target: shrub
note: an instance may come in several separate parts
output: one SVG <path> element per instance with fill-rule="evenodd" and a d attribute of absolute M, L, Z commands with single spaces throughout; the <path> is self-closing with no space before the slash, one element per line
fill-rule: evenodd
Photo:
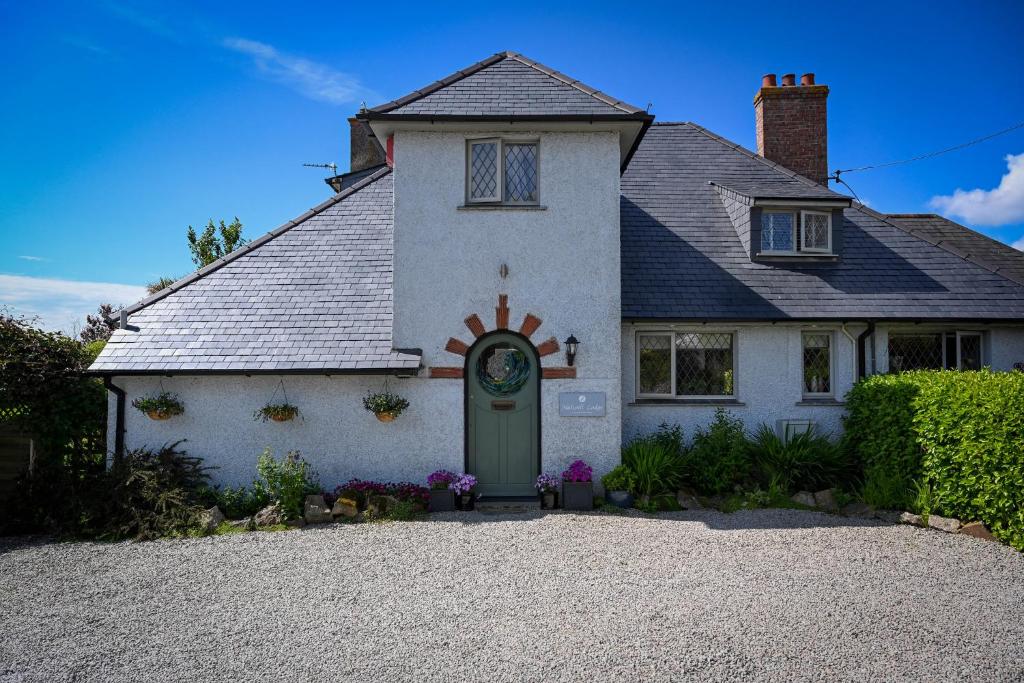
<path fill-rule="evenodd" d="M 635 494 L 637 487 L 637 480 L 636 476 L 630 467 L 621 463 L 601 478 L 601 482 L 606 492 L 613 491 L 627 491 Z"/>
<path fill-rule="evenodd" d="M 163 446 L 155 452 L 144 449 L 128 451 L 113 463 L 106 478 L 105 495 L 97 511 L 99 516 L 97 520 L 100 537 L 114 540 L 126 538 L 148 540 L 170 535 L 183 534 L 196 524 L 201 508 L 200 492 L 208 478 L 199 458 L 190 456 L 178 447 L 181 442 Z"/>
<path fill-rule="evenodd" d="M 700 493 L 717 494 L 723 493 L 746 481 L 750 474 L 750 445 L 745 434 L 742 422 L 725 410 L 718 408 L 713 421 L 706 430 L 697 429 L 690 449 L 685 458 L 685 476 Z"/>
<path fill-rule="evenodd" d="M 274 458 L 268 447 L 260 456 L 257 462 L 257 471 L 270 499 L 281 506 L 286 519 L 296 519 L 302 517 L 304 510 L 305 496 L 319 492 L 320 488 L 316 476 L 309 463 L 303 460 L 299 452 L 291 450 L 280 462 Z"/>
<path fill-rule="evenodd" d="M 209 488 L 205 489 L 202 494 L 203 504 L 208 507 L 216 505 L 228 519 L 239 519 L 253 515 L 271 503 L 271 496 L 261 481 L 257 480 L 249 487 L 244 486 L 232 487 L 228 486 Z"/>
<path fill-rule="evenodd" d="M 845 451 L 830 441 L 828 437 L 818 434 L 812 429 L 802 433 L 791 435 L 788 441 L 783 439 L 770 426 L 762 424 L 755 434 L 751 444 L 751 456 L 754 475 L 762 486 L 776 485 L 785 491 L 804 490 L 817 490 L 847 483 L 851 470 Z"/>
<path fill-rule="evenodd" d="M 865 463 L 865 496 L 887 491 L 900 508 L 927 502 L 931 513 L 983 521 L 997 537 L 1024 551 L 1024 432 L 1024 372 L 999 373 L 986 370 L 974 372 L 926 371 L 871 377 L 857 384 L 849 395 L 846 443 Z"/>
<path fill-rule="evenodd" d="M 633 474 L 634 482 L 632 492 L 646 499 L 663 493 L 675 493 L 682 481 L 683 461 L 682 454 L 663 439 L 655 435 L 636 438 L 622 449 L 622 463 Z"/>

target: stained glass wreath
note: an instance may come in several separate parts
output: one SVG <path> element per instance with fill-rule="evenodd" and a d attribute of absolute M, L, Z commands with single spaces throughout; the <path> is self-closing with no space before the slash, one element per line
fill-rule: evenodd
<path fill-rule="evenodd" d="M 508 396 L 517 392 L 528 382 L 530 371 L 530 363 L 528 357 L 522 351 L 499 344 L 495 344 L 484 350 L 477 362 L 476 372 L 478 380 L 485 391 L 493 396 L 500 397 Z"/>

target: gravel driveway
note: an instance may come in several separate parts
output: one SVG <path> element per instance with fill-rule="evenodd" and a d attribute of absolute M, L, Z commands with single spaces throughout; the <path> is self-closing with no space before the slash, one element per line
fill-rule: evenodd
<path fill-rule="evenodd" d="M 48 543 L 0 539 L 0 681 L 258 680 L 335 681 L 473 681 L 842 680 L 1022 680 L 1024 671 L 1024 556 L 1007 547 L 967 537 L 806 512 L 770 510 L 734 513 L 684 512 L 659 517 L 557 514 L 452 514 L 412 523 L 340 525 L 293 531 L 134 544 Z"/>

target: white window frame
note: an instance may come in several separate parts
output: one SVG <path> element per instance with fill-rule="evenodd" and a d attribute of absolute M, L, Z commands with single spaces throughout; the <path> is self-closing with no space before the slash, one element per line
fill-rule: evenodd
<path fill-rule="evenodd" d="M 488 138 L 468 139 L 466 147 L 466 203 L 471 204 L 501 202 L 504 192 L 504 159 L 501 138 Z M 472 197 L 472 172 L 473 146 L 493 143 L 496 147 L 496 195 L 488 197 Z"/>
<path fill-rule="evenodd" d="M 640 399 L 671 399 L 681 401 L 733 401 L 738 400 L 738 331 L 725 329 L 698 329 L 668 330 L 650 329 L 636 332 L 634 351 L 635 361 L 635 396 Z M 676 334 L 727 334 L 731 336 L 732 360 L 732 394 L 693 395 L 676 395 Z M 645 336 L 669 337 L 670 365 L 670 393 L 662 394 L 641 392 L 640 383 L 640 339 Z"/>
<path fill-rule="evenodd" d="M 808 329 L 801 331 L 800 340 L 800 352 L 801 356 L 800 365 L 800 382 L 802 394 L 805 398 L 830 398 L 835 396 L 835 335 L 833 330 Z M 805 370 L 804 363 L 804 350 L 805 352 L 804 340 L 807 335 L 823 335 L 828 337 L 829 369 L 829 391 L 825 392 L 813 392 L 807 391 L 804 379 Z"/>
<path fill-rule="evenodd" d="M 511 137 L 467 138 L 466 145 L 465 197 L 467 204 L 483 204 L 513 206 L 538 206 L 540 202 L 540 189 L 541 159 L 540 140 L 535 137 Z M 531 145 L 535 147 L 536 152 L 536 199 L 531 201 L 507 201 L 505 190 L 505 145 Z M 496 196 L 481 198 L 473 198 L 471 190 L 472 186 L 472 149 L 475 144 L 497 144 L 497 179 Z"/>
<path fill-rule="evenodd" d="M 819 253 L 828 254 L 832 253 L 832 213 L 825 211 L 801 210 L 799 218 L 800 240 L 799 244 L 800 246 L 799 251 L 805 253 Z M 805 217 L 809 215 L 814 215 L 825 216 L 827 220 L 827 244 L 825 248 L 808 248 L 806 238 L 806 224 Z"/>
<path fill-rule="evenodd" d="M 762 253 L 771 255 L 776 254 L 791 255 L 799 253 L 796 249 L 798 224 L 800 217 L 797 212 L 790 210 L 762 210 L 761 239 L 761 243 L 762 249 L 764 244 L 763 231 L 763 216 L 767 214 L 778 214 L 791 216 L 793 228 L 792 227 L 791 242 L 794 248 L 790 251 L 778 250 L 762 250 Z"/>

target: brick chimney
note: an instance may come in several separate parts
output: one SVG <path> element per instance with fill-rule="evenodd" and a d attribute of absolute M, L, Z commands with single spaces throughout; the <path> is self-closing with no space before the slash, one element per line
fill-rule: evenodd
<path fill-rule="evenodd" d="M 827 147 L 827 99 L 829 87 L 815 84 L 813 72 L 801 76 L 800 85 L 796 85 L 795 73 L 782 75 L 782 85 L 778 87 L 775 74 L 768 74 L 763 77 L 762 86 L 754 97 L 756 120 L 757 150 L 758 154 L 822 185 L 827 185 L 828 168 Z"/>
<path fill-rule="evenodd" d="M 386 162 L 384 149 L 373 134 L 368 124 L 353 117 L 348 119 L 350 126 L 350 173 L 381 165 Z"/>

